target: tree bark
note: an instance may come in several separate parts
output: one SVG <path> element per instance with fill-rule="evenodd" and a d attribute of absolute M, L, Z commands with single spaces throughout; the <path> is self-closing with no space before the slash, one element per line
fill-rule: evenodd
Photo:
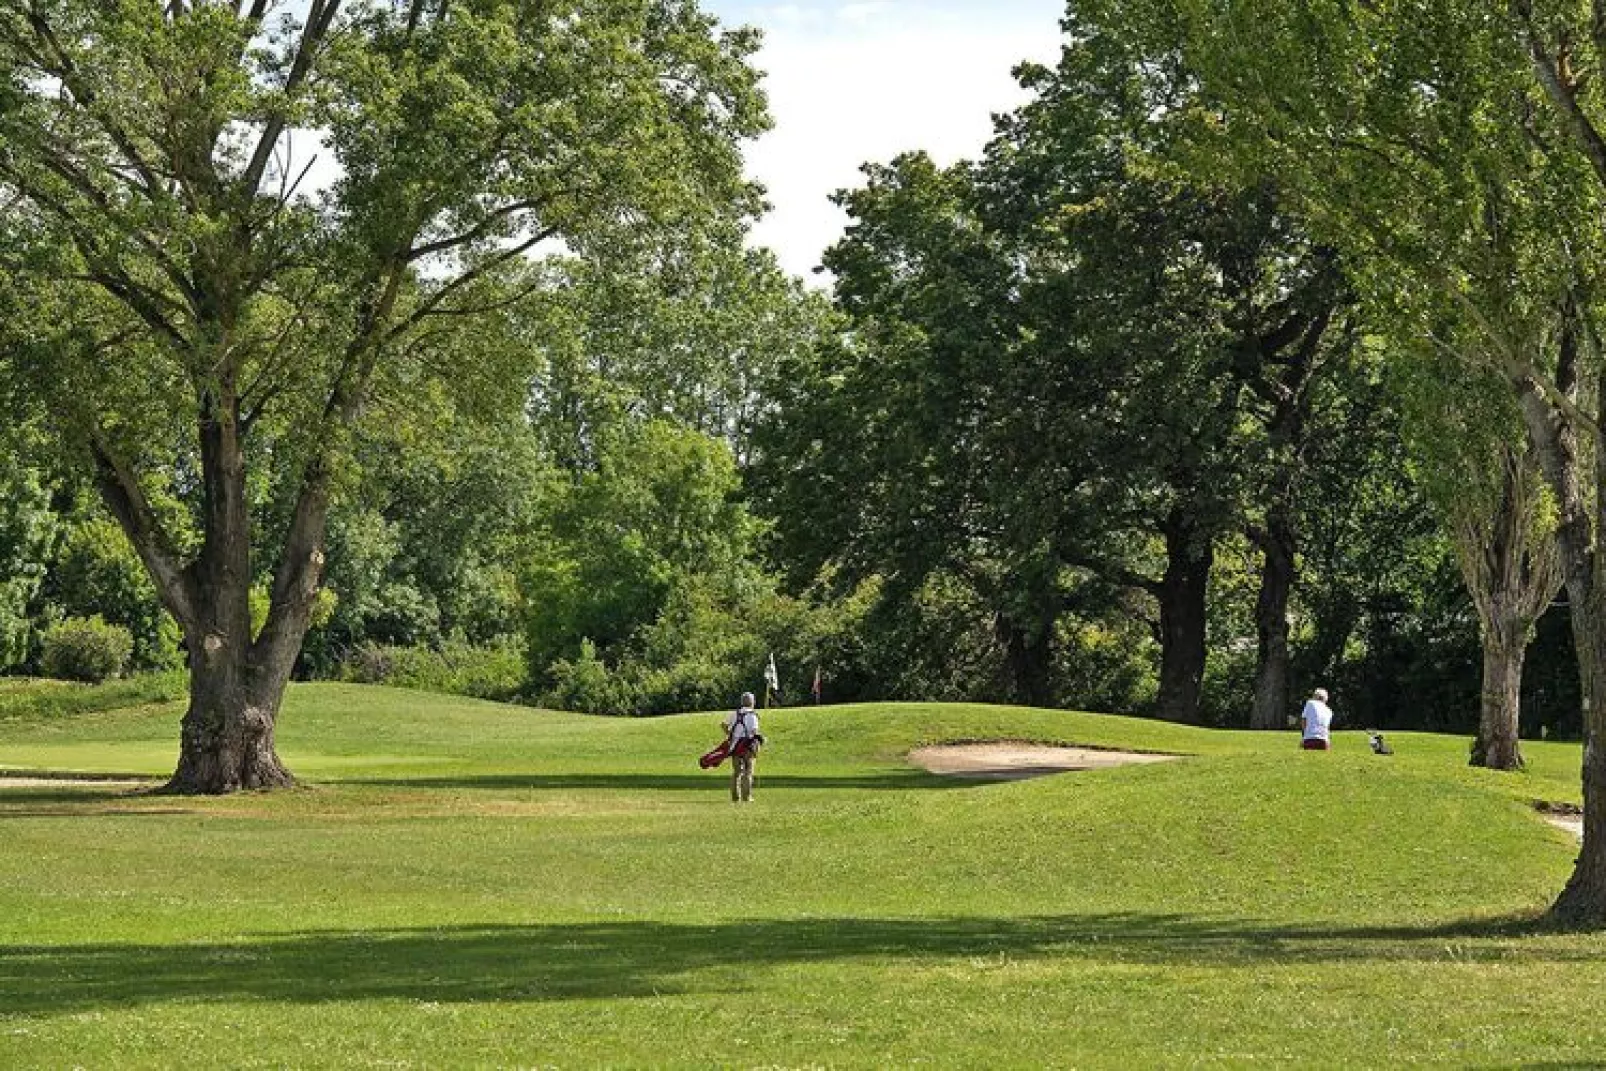
<path fill-rule="evenodd" d="M 181 794 L 222 794 L 241 790 L 286 787 L 295 781 L 275 752 L 275 724 L 284 687 L 252 687 L 254 673 L 239 648 L 214 634 L 203 639 L 190 655 L 190 704 L 182 722 L 180 755 L 177 768 L 164 791 Z"/>
<path fill-rule="evenodd" d="M 1483 639 L 1482 695 L 1479 728 L 1472 747 L 1471 765 L 1509 771 L 1520 770 L 1524 764 L 1520 751 L 1518 734 L 1522 673 L 1527 643 L 1526 628 L 1514 635 L 1508 630 L 1497 635 L 1486 629 Z"/>
<path fill-rule="evenodd" d="M 236 392 L 226 373 L 201 397 L 199 436 L 203 485 L 203 540 L 201 553 L 191 567 L 198 604 L 195 617 L 181 623 L 189 650 L 190 704 L 182 723 L 179 761 L 166 791 L 189 794 L 220 794 L 251 788 L 281 787 L 294 782 L 274 751 L 274 726 L 287 679 L 262 673 L 251 629 L 250 594 L 252 580 L 249 506 L 246 495 L 245 453 Z"/>
<path fill-rule="evenodd" d="M 1288 606 L 1295 577 L 1295 538 L 1286 505 L 1279 503 L 1268 516 L 1266 528 L 1253 534 L 1264 558 L 1256 607 L 1257 665 L 1251 727 L 1258 729 L 1277 729 L 1283 727 L 1290 712 Z"/>
<path fill-rule="evenodd" d="M 1010 693 L 1017 702 L 1030 706 L 1045 707 L 1051 705 L 1050 670 L 1052 659 L 1051 641 L 1052 627 L 1022 627 L 1003 617 L 999 617 L 998 628 L 1004 641 L 1005 661 Z"/>
<path fill-rule="evenodd" d="M 1551 910 L 1552 917 L 1565 924 L 1594 928 L 1606 926 L 1606 753 L 1601 745 L 1606 736 L 1601 721 L 1600 686 L 1606 678 L 1606 612 L 1596 599 L 1587 605 L 1574 607 L 1573 620 L 1582 691 L 1584 736 L 1582 771 L 1584 834 L 1574 871 Z"/>
<path fill-rule="evenodd" d="M 1517 383 L 1525 428 L 1556 498 L 1560 516 L 1557 533 L 1571 612 L 1580 683 L 1584 737 L 1582 772 L 1584 834 L 1574 871 L 1550 912 L 1553 919 L 1570 926 L 1595 927 L 1606 925 L 1606 754 L 1601 745 L 1606 736 L 1601 688 L 1606 679 L 1606 608 L 1603 604 L 1595 537 L 1605 504 L 1597 494 L 1594 512 L 1584 491 L 1585 475 L 1578 445 L 1578 433 L 1568 416 L 1559 410 L 1538 382 L 1528 379 Z M 1563 313 L 1555 388 L 1566 399 L 1575 395 L 1578 382 L 1576 313 L 1569 302 Z M 1597 487 L 1606 452 L 1597 441 L 1595 452 Z M 1606 392 L 1606 376 L 1599 387 Z"/>
<path fill-rule="evenodd" d="M 1164 526 L 1168 562 L 1158 590 L 1162 658 L 1158 703 L 1158 716 L 1171 722 L 1197 723 L 1200 718 L 1200 698 L 1206 658 L 1206 597 L 1210 570 L 1213 563 L 1213 546 L 1198 530 L 1194 522 L 1179 507 L 1171 509 Z"/>
<path fill-rule="evenodd" d="M 1521 680 L 1525 651 L 1535 625 L 1562 584 L 1563 572 L 1556 539 L 1538 525 L 1540 498 L 1533 452 L 1505 445 L 1501 448 L 1498 493 L 1492 505 L 1476 494 L 1466 494 L 1462 503 L 1452 506 L 1453 529 L 1462 574 L 1479 616 L 1483 661 L 1483 684 L 1479 730 L 1469 759 L 1472 765 L 1505 770 L 1521 769 L 1523 763 L 1518 744 Z"/>

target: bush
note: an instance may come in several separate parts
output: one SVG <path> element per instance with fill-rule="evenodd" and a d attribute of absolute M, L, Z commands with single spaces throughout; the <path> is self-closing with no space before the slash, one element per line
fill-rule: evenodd
<path fill-rule="evenodd" d="M 642 692 L 624 673 L 610 671 L 598 656 L 595 645 L 588 639 L 582 641 L 578 658 L 559 660 L 551 665 L 548 673 L 553 685 L 540 696 L 540 705 L 548 708 L 612 715 L 633 715 L 645 712 Z"/>
<path fill-rule="evenodd" d="M 479 647 L 453 642 L 438 649 L 364 644 L 343 660 L 338 675 L 341 680 L 359 683 L 379 684 L 503 701 L 513 699 L 521 692 L 524 683 L 525 657 L 521 649 L 513 646 Z"/>
<path fill-rule="evenodd" d="M 89 618 L 69 618 L 50 628 L 45 634 L 41 662 L 41 667 L 45 675 L 54 678 L 99 683 L 125 672 L 133 650 L 133 636 L 127 628 L 109 624 L 99 614 Z"/>
<path fill-rule="evenodd" d="M 108 518 L 93 513 L 71 523 L 64 531 L 65 538 L 41 594 L 64 617 L 98 615 L 111 623 L 129 629 L 133 643 L 130 665 L 133 670 L 169 670 L 184 666 L 178 626 L 164 608 L 138 556 L 118 526 Z"/>

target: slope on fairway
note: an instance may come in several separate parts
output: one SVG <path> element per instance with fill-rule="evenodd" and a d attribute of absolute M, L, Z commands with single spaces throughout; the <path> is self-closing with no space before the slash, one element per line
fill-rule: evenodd
<path fill-rule="evenodd" d="M 1000 707 L 893 704 L 767 711 L 756 805 L 728 804 L 723 771 L 698 771 L 694 758 L 719 738 L 718 713 L 638 721 L 592 718 L 374 688 L 314 684 L 293 689 L 279 727 L 281 754 L 310 787 L 286 793 L 196 801 L 67 788 L 0 791 L 0 1065 L 172 1065 L 194 1051 L 229 1051 L 237 1064 L 622 1065 L 1150 1065 L 1185 1061 L 1342 1063 L 1574 1061 L 1606 1044 L 1606 947 L 1594 936 L 1528 934 L 1519 920 L 1541 911 L 1566 877 L 1574 845 L 1531 811 L 1531 798 L 1577 799 L 1577 745 L 1525 744 L 1532 770 L 1516 777 L 1466 769 L 1465 739 L 1401 733 L 1391 758 L 1370 756 L 1359 733 L 1341 734 L 1332 754 L 1298 753 L 1289 734 L 1229 733 L 1114 717 Z M 0 766 L 166 774 L 182 706 L 158 703 L 128 710 L 0 721 Z M 1178 753 L 1181 761 L 994 784 L 952 782 L 904 761 L 918 744 L 994 738 Z"/>

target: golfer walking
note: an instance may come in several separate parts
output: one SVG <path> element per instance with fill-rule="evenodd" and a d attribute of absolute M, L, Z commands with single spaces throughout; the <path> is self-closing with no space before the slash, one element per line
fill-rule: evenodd
<path fill-rule="evenodd" d="M 731 797 L 733 802 L 751 802 L 756 754 L 762 739 L 759 730 L 759 716 L 755 708 L 755 698 L 752 692 L 742 694 L 739 708 L 726 718 L 724 723 L 730 742 L 730 754 L 733 759 Z"/>

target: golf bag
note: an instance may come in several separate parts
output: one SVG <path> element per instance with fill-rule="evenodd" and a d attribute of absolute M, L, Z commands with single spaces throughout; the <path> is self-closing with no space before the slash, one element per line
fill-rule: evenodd
<path fill-rule="evenodd" d="M 731 742 L 728 738 L 714 748 L 700 756 L 699 761 L 700 768 L 709 769 L 719 766 L 731 755 Z"/>

